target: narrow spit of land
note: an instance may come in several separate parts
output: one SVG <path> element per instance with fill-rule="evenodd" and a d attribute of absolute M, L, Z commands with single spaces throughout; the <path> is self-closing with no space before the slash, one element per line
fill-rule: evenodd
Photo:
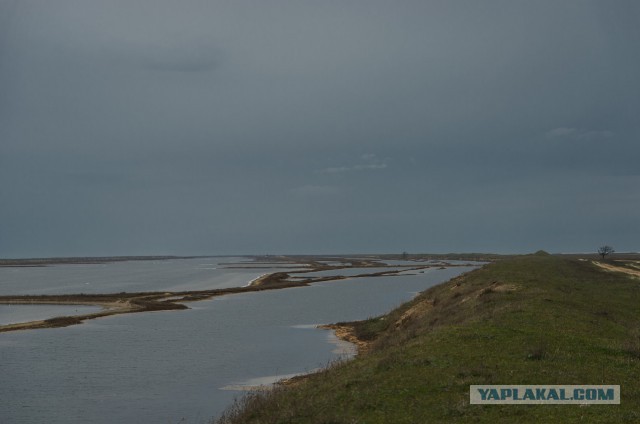
<path fill-rule="evenodd" d="M 241 287 L 194 291 L 130 292 L 103 294 L 28 295 L 18 295 L 0 296 L 0 304 L 27 305 L 49 304 L 101 306 L 102 310 L 98 312 L 80 315 L 56 317 L 49 319 L 4 325 L 0 326 L 0 332 L 61 327 L 78 324 L 84 321 L 118 314 L 189 309 L 185 304 L 218 296 L 268 290 L 307 286 L 314 283 L 339 280 L 347 278 L 338 274 L 340 270 L 352 268 L 365 268 L 372 270 L 349 278 L 371 277 L 395 274 L 400 271 L 376 271 L 376 268 L 389 268 L 377 258 L 336 258 L 301 256 L 274 256 L 269 257 L 254 257 L 254 262 L 248 263 L 226 264 L 227 268 L 255 269 L 255 264 L 263 264 L 266 268 L 275 267 L 274 262 L 305 267 L 300 271 L 268 273 L 254 280 L 248 285 Z M 179 259 L 172 257 L 132 257 L 28 259 L 18 260 L 0 260 L 0 266 L 46 266 L 64 264 L 93 264 L 132 260 L 152 260 Z M 430 267 L 453 266 L 445 262 L 428 265 L 417 261 L 415 265 L 406 265 L 398 268 L 403 271 L 425 269 Z M 312 277 L 304 278 L 304 274 L 331 270 L 337 274 L 325 277 Z M 326 261 L 334 259 L 338 265 L 327 265 Z M 296 279 L 290 279 L 294 274 Z"/>
<path fill-rule="evenodd" d="M 640 270 L 639 259 L 620 261 L 608 260 L 606 270 L 593 263 L 593 259 L 559 257 L 541 253 L 497 261 L 425 291 L 409 302 L 385 315 L 360 322 L 340 323 L 335 326 L 344 337 L 358 340 L 363 348 L 355 359 L 333 365 L 322 371 L 275 386 L 273 390 L 248 393 L 215 422 L 221 424 L 280 423 L 432 423 L 503 422 L 535 423 L 548 422 L 577 423 L 589 422 L 608 423 L 640 423 L 640 279 L 626 270 Z M 469 403 L 469 386 L 475 384 L 608 384 L 621 386 L 621 405 L 473 405 Z"/>

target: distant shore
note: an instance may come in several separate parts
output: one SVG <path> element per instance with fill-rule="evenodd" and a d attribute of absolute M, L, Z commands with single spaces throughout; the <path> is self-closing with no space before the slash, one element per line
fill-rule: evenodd
<path fill-rule="evenodd" d="M 59 317 L 49 319 L 4 325 L 0 327 L 0 332 L 34 329 L 64 327 L 81 323 L 86 320 L 121 314 L 154 311 L 190 309 L 181 302 L 190 302 L 202 300 L 222 295 L 281 288 L 302 285 L 301 282 L 286 282 L 287 274 L 281 273 L 275 273 L 262 276 L 255 280 L 251 286 L 200 291 L 123 293 L 111 294 L 33 295 L 18 295 L 0 296 L 0 304 L 23 305 L 33 305 L 44 304 L 101 306 L 103 311 L 88 314 Z"/>
<path fill-rule="evenodd" d="M 111 257 L 65 257 L 41 258 L 0 259 L 0 267 L 35 267 L 65 264 L 94 264 L 118 262 L 131 261 L 153 261 L 160 260 L 183 259 L 206 258 L 212 256 L 113 256 Z"/>
<path fill-rule="evenodd" d="M 196 291 L 158 292 L 143 292 L 99 294 L 31 295 L 12 295 L 0 296 L 0 304 L 23 305 L 53 304 L 62 305 L 82 305 L 103 307 L 102 311 L 86 314 L 57 317 L 41 320 L 10 324 L 0 326 L 0 332 L 63 327 L 79 324 L 84 321 L 118 314 L 190 309 L 184 303 L 199 301 L 225 295 L 306 286 L 313 283 L 340 280 L 347 278 L 372 277 L 390 275 L 400 271 L 376 271 L 376 268 L 386 268 L 385 264 L 374 258 L 355 258 L 311 257 L 307 256 L 293 257 L 278 256 L 266 258 L 270 262 L 263 262 L 267 265 L 276 261 L 285 261 L 294 265 L 306 266 L 304 270 L 295 272 L 297 279 L 290 279 L 290 273 L 282 272 L 267 273 L 251 281 L 247 285 L 240 287 Z M 64 264 L 93 264 L 132 260 L 159 260 L 197 258 L 195 257 L 155 256 L 149 257 L 65 258 L 0 260 L 0 266 L 42 266 Z M 351 268 L 369 268 L 373 271 L 349 277 L 340 275 L 304 278 L 305 274 L 321 271 L 346 269 Z M 445 263 L 422 265 L 418 262 L 414 265 L 403 266 L 403 271 L 423 269 L 445 265 L 453 266 Z M 329 259 L 343 260 L 343 265 L 328 265 L 319 261 Z M 238 266 L 234 268 L 256 269 L 251 266 Z M 255 260 L 266 259 L 262 257 L 251 257 Z"/>

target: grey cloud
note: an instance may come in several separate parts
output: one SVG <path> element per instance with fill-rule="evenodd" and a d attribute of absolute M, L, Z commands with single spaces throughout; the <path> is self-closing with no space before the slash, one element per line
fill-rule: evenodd
<path fill-rule="evenodd" d="M 131 50 L 135 52 L 143 62 L 143 66 L 147 69 L 162 71 L 187 72 L 195 72 L 210 71 L 221 65 L 223 54 L 221 49 L 216 46 L 213 40 L 208 40 L 207 37 L 189 37 L 181 36 L 174 39 L 170 38 L 163 42 L 157 42 L 159 41 L 142 43 L 138 42 L 128 48 L 123 45 L 123 51 Z"/>
<path fill-rule="evenodd" d="M 558 127 L 547 132 L 546 135 L 549 138 L 562 138 L 582 140 L 606 139 L 613 138 L 615 134 L 613 131 L 605 130 L 588 130 L 573 128 L 562 127 Z"/>
<path fill-rule="evenodd" d="M 408 1 L 400 3 L 377 0 L 362 2 L 315 1 L 85 0 L 22 0 L 0 3 L 0 223 L 0 256 L 178 253 L 333 252 L 339 251 L 588 250 L 607 240 L 619 251 L 637 249 L 637 158 L 640 152 L 637 112 L 640 108 L 639 6 L 634 2 L 574 1 Z"/>
<path fill-rule="evenodd" d="M 181 59 L 173 60 L 169 58 L 162 58 L 148 61 L 145 65 L 145 68 L 156 71 L 190 72 L 196 72 L 209 71 L 213 69 L 217 66 L 217 61 L 210 59 Z"/>
<path fill-rule="evenodd" d="M 365 154 L 361 156 L 361 162 L 349 166 L 331 167 L 325 168 L 317 172 L 324 174 L 338 174 L 350 172 L 355 171 L 369 171 L 382 170 L 388 168 L 387 159 L 381 160 L 377 158 L 375 154 Z"/>
<path fill-rule="evenodd" d="M 289 190 L 293 195 L 305 197 L 310 196 L 314 197 L 317 196 L 332 196 L 341 192 L 342 190 L 339 188 L 334 186 L 318 185 L 305 185 Z"/>

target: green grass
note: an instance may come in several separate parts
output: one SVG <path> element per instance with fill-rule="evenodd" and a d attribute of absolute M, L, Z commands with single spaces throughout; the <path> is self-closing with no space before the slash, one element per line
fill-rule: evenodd
<path fill-rule="evenodd" d="M 371 351 L 351 361 L 334 365 L 297 385 L 249 395 L 227 411 L 219 423 L 338 423 L 545 422 L 596 422 L 601 423 L 640 422 L 640 280 L 619 274 L 604 272 L 587 262 L 537 254 L 497 262 L 433 288 L 385 316 L 353 324 L 359 338 L 372 341 Z M 470 384 L 619 384 L 621 388 L 621 405 L 469 405 Z"/>

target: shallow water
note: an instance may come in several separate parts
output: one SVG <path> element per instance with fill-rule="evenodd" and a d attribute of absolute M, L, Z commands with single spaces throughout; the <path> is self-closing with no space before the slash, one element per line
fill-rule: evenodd
<path fill-rule="evenodd" d="M 291 267 L 279 268 L 270 268 L 266 265 L 250 269 L 228 268 L 230 266 L 240 266 L 241 258 L 213 258 L 181 259 L 149 261 L 127 261 L 96 264 L 64 264 L 42 267 L 0 267 L 0 295 L 31 294 L 58 294 L 138 292 L 167 290 L 172 291 L 204 290 L 218 288 L 238 287 L 266 273 L 282 271 L 292 271 Z M 245 262 L 241 264 L 250 267 L 251 262 Z"/>
<path fill-rule="evenodd" d="M 332 331 L 314 329 L 315 324 L 361 319 L 383 313 L 409 299 L 417 292 L 466 271 L 471 268 L 452 268 L 443 270 L 429 269 L 424 274 L 398 277 L 373 277 L 321 283 L 306 287 L 230 295 L 190 304 L 191 310 L 158 312 L 113 316 L 66 328 L 0 333 L 0 418 L 7 423 L 150 423 L 205 422 L 221 413 L 240 392 L 223 389 L 259 381 L 270 381 L 268 377 L 301 373 L 316 369 L 339 357 Z"/>
<path fill-rule="evenodd" d="M 49 319 L 55 317 L 80 315 L 93 313 L 101 311 L 101 307 L 81 305 L 12 305 L 0 304 L 0 325 L 4 325 L 25 322 Z"/>
<path fill-rule="evenodd" d="M 380 262 L 387 265 L 392 266 L 413 266 L 417 267 L 422 266 L 432 266 L 445 264 L 456 265 L 479 264 L 483 264 L 487 262 L 478 262 L 462 260 L 381 260 Z"/>
<path fill-rule="evenodd" d="M 333 276 L 344 276 L 349 277 L 366 274 L 371 274 L 389 271 L 396 271 L 399 269 L 396 267 L 365 267 L 361 268 L 342 268 L 338 269 L 321 271 L 313 272 L 297 273 L 293 273 L 292 276 L 296 277 L 309 278 L 319 278 Z"/>

